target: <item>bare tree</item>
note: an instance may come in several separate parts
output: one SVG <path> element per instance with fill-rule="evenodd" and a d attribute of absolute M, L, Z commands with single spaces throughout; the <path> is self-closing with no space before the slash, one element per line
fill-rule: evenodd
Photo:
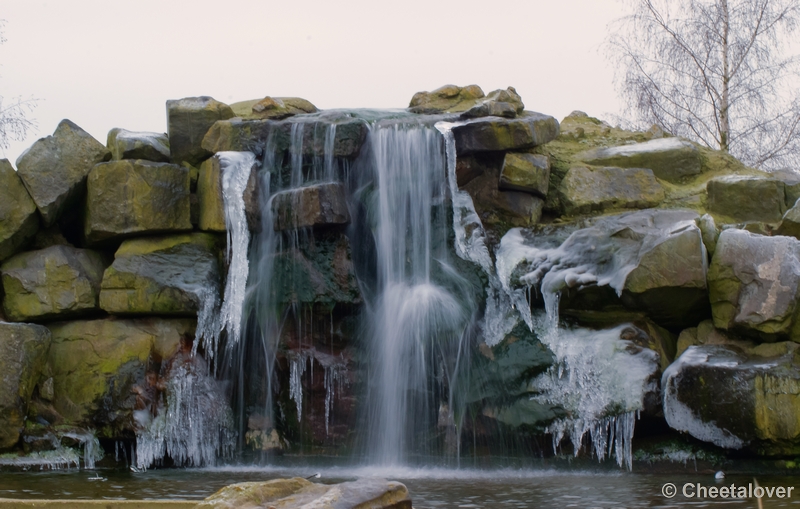
<path fill-rule="evenodd" d="M 0 95 L 0 150 L 4 151 L 8 149 L 10 141 L 20 141 L 24 140 L 28 133 L 36 128 L 36 122 L 29 118 L 28 114 L 32 112 L 39 100 L 31 98 L 25 99 L 17 97 L 6 100 L 4 96 Z M 3 35 L 2 30 L 5 21 L 0 19 L 0 45 L 6 41 Z"/>
<path fill-rule="evenodd" d="M 616 84 L 628 106 L 628 113 L 641 125 L 657 124 L 667 131 L 731 153 L 747 164 L 767 170 L 788 167 L 800 170 L 800 58 L 786 55 L 787 43 L 800 21 L 800 0 L 632 0 L 633 14 L 617 20 L 607 41 L 608 55 L 617 66 Z"/>

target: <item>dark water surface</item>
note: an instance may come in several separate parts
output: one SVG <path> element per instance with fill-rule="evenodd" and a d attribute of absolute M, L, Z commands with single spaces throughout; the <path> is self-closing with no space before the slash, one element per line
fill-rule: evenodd
<path fill-rule="evenodd" d="M 122 470 L 98 469 L 97 474 L 106 480 L 90 480 L 96 473 L 78 470 L 0 473 L 0 498 L 97 499 L 203 499 L 225 485 L 239 482 L 267 480 L 282 477 L 309 476 L 319 471 L 323 476 L 316 482 L 331 483 L 372 476 L 401 481 L 409 488 L 416 509 L 433 508 L 626 508 L 715 507 L 758 508 L 757 499 L 687 498 L 682 493 L 683 485 L 690 483 L 689 494 L 696 490 L 697 482 L 706 487 L 743 486 L 753 483 L 753 475 L 728 475 L 724 481 L 715 481 L 713 472 L 668 474 L 562 469 L 498 469 L 492 470 L 417 468 L 333 467 L 316 468 L 309 466 L 283 467 L 225 467 L 209 469 L 163 469 L 137 473 Z M 791 498 L 762 499 L 763 508 L 800 507 L 800 476 L 756 475 L 758 483 L 764 487 L 794 487 Z M 678 493 L 672 498 L 665 497 L 661 492 L 666 483 L 675 483 Z"/>

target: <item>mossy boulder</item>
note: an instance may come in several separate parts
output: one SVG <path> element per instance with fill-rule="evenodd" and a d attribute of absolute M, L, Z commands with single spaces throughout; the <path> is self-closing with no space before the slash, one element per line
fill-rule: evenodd
<path fill-rule="evenodd" d="M 18 441 L 25 423 L 28 407 L 36 386 L 42 380 L 51 339 L 49 330 L 41 325 L 0 323 L 0 450 L 13 447 Z"/>
<path fill-rule="evenodd" d="M 205 232 L 172 236 L 130 239 L 123 242 L 115 254 L 114 262 L 103 275 L 100 293 L 100 308 L 112 314 L 137 314 L 196 315 L 208 298 L 218 298 L 220 285 L 220 272 L 218 258 L 221 247 L 217 236 Z"/>
<path fill-rule="evenodd" d="M 507 152 L 505 155 L 502 169 L 500 173 L 499 189 L 526 192 L 545 198 L 547 195 L 549 184 L 550 166 L 548 157 L 540 154 Z"/>
<path fill-rule="evenodd" d="M 218 154 L 202 162 L 199 171 L 199 176 L 197 184 L 198 209 L 198 228 L 203 231 L 216 232 L 226 232 L 225 202 L 224 204 L 221 160 Z M 254 163 L 249 170 L 249 178 L 244 193 L 245 212 L 250 230 L 255 231 L 260 231 L 261 225 L 261 217 L 258 186 L 258 164 Z"/>
<path fill-rule="evenodd" d="M 477 104 L 479 100 L 484 98 L 485 94 L 480 87 L 476 85 L 472 85 L 461 87 L 454 85 L 446 85 L 429 92 L 417 92 L 412 98 L 409 105 L 409 110 L 415 113 L 428 114 L 465 112 Z"/>
<path fill-rule="evenodd" d="M 185 162 L 195 165 L 214 154 L 201 146 L 204 137 L 215 122 L 232 118 L 234 114 L 231 107 L 207 96 L 167 100 L 167 119 L 169 144 L 171 152 L 171 162 L 178 164 Z"/>
<path fill-rule="evenodd" d="M 236 117 L 248 119 L 254 118 L 261 119 L 265 119 L 280 120 L 294 115 L 306 113 L 314 113 L 319 111 L 312 103 L 304 99 L 295 97 L 273 97 L 267 96 L 262 99 L 258 99 L 238 102 L 230 105 Z"/>
<path fill-rule="evenodd" d="M 473 200 L 475 208 L 484 224 L 492 225 L 530 226 L 539 222 L 541 218 L 544 200 L 540 197 L 529 192 L 501 189 L 501 174 L 503 167 L 503 159 L 482 155 L 466 157 L 480 162 L 473 168 L 478 168 L 481 172 L 463 185 L 463 189 L 469 193 Z"/>
<path fill-rule="evenodd" d="M 39 218 L 36 212 L 36 205 L 31 198 L 17 173 L 6 159 L 0 159 L 0 262 L 22 249 L 36 234 L 39 228 Z"/>
<path fill-rule="evenodd" d="M 127 237 L 138 235 L 188 231 L 192 229 L 190 214 L 190 169 L 172 164 L 137 160 L 122 160 L 99 164 L 92 169 L 87 181 L 87 199 L 84 232 L 87 242 L 94 244 L 106 243 Z"/>
<path fill-rule="evenodd" d="M 53 135 L 38 140 L 17 159 L 18 173 L 40 213 L 44 226 L 52 226 L 65 209 L 75 204 L 84 193 L 87 176 L 95 164 L 109 159 L 111 155 L 106 147 L 70 120 L 61 120 Z"/>
<path fill-rule="evenodd" d="M 709 293 L 714 323 L 718 328 L 737 332 L 772 341 L 779 337 L 800 339 L 800 324 L 797 319 L 798 309 L 798 284 L 800 280 L 800 241 L 792 237 L 780 236 L 770 237 L 754 234 L 738 229 L 728 229 L 721 232 L 708 272 Z"/>
<path fill-rule="evenodd" d="M 729 449 L 748 449 L 760 455 L 794 455 L 800 453 L 800 356 L 795 343 L 781 343 L 751 350 L 748 354 L 735 346 L 719 345 L 690 346 L 664 373 L 662 379 L 664 414 L 670 427 L 689 434 L 695 438 Z"/>
<path fill-rule="evenodd" d="M 0 268 L 5 296 L 3 303 L 6 316 L 11 321 L 22 321 L 58 319 L 83 315 L 97 310 L 100 285 L 103 273 L 108 264 L 104 255 L 94 251 L 74 248 L 70 246 L 57 245 L 40 250 L 21 253 L 4 262 Z"/>
<path fill-rule="evenodd" d="M 559 133 L 559 123 L 554 117 L 535 112 L 525 111 L 515 119 L 495 117 L 483 118 L 455 126 L 452 130 L 454 137 L 458 154 L 464 155 L 477 152 L 492 151 L 523 150 L 547 143 L 557 137 Z"/>
<path fill-rule="evenodd" d="M 177 350 L 181 335 L 194 334 L 195 320 L 149 318 L 125 320 L 111 318 L 86 321 L 58 322 L 47 326 L 53 336 L 47 362 L 53 379 L 53 406 L 63 419 L 64 424 L 96 428 L 101 438 L 119 438 L 126 435 L 130 437 L 134 429 L 132 414 L 135 404 L 134 385 L 144 386 L 148 366 L 168 358 Z"/>
<path fill-rule="evenodd" d="M 728 176 L 710 180 L 707 185 L 707 208 L 710 213 L 729 222 L 740 222 L 759 221 L 767 223 L 779 223 L 786 209 L 784 183 L 776 179 L 755 177 Z"/>
<path fill-rule="evenodd" d="M 680 182 L 687 177 L 695 176 L 703 171 L 702 162 L 699 150 L 691 142 L 678 138 L 661 138 L 644 142 L 611 147 L 596 148 L 577 154 L 576 159 L 590 165 L 601 166 L 612 166 L 626 168 L 649 168 L 657 178 L 673 182 Z"/>
<path fill-rule="evenodd" d="M 170 150 L 168 137 L 165 133 L 145 132 L 136 132 L 118 128 L 114 128 L 109 131 L 107 138 L 107 145 L 111 153 L 113 160 L 132 159 L 139 159 L 157 162 L 170 162 Z"/>
<path fill-rule="evenodd" d="M 337 509 L 412 509 L 412 503 L 407 489 L 403 484 L 376 478 L 370 478 L 336 484 L 317 484 L 301 478 L 277 479 L 264 482 L 251 482 L 234 484 L 223 488 L 197 505 L 195 509 L 225 509 L 265 507 L 273 507 L 277 509 L 287 509 L 295 507 L 313 507 Z"/>
<path fill-rule="evenodd" d="M 340 183 L 328 183 L 308 186 L 296 189 L 276 193 L 271 202 L 274 220 L 273 227 L 275 231 L 330 225 L 343 225 L 350 222 L 350 217 L 347 206 L 344 186 Z"/>
<path fill-rule="evenodd" d="M 659 183 L 651 170 L 640 168 L 618 168 L 612 167 L 592 168 L 584 166 L 574 166 L 569 170 L 561 181 L 559 188 L 560 201 L 564 214 L 571 215 L 605 211 L 612 209 L 638 208 L 642 209 L 654 207 L 664 200 L 665 194 L 663 187 Z"/>

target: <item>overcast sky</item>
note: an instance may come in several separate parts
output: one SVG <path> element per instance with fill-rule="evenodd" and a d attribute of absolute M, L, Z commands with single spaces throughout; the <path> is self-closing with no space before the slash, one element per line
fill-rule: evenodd
<path fill-rule="evenodd" d="M 0 47 L 0 94 L 6 99 L 19 96 L 41 99 L 31 116 L 38 122 L 38 131 L 4 153 L 14 164 L 18 155 L 38 138 L 51 134 L 61 118 L 69 118 L 104 143 L 111 128 L 165 132 L 166 128 L 165 100 L 206 94 L 227 103 L 267 96 L 300 96 L 321 108 L 358 107 L 405 108 L 415 92 L 449 84 L 478 84 L 485 92 L 514 85 L 528 108 L 562 118 L 577 108 L 595 116 L 620 112 L 613 84 L 613 70 L 600 51 L 608 23 L 624 14 L 622 3 L 616 0 L 481 0 L 307 1 L 241 0 L 193 1 L 143 0 L 3 0 L 0 13 L 7 42 Z"/>

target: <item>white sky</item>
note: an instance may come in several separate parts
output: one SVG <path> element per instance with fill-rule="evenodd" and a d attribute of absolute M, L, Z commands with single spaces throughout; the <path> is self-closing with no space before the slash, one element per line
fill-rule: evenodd
<path fill-rule="evenodd" d="M 406 107 L 414 93 L 448 84 L 479 84 L 485 92 L 514 85 L 528 108 L 562 118 L 577 108 L 595 116 L 620 112 L 613 84 L 613 69 L 599 50 L 610 22 L 625 13 L 618 0 L 447 0 L 296 0 L 292 1 L 258 0 L 175 1 L 161 0 L 3 0 L 0 13 L 7 42 L 0 46 L 0 94 L 6 99 L 18 96 L 42 99 L 31 115 L 38 123 L 38 130 L 21 143 L 15 143 L 4 154 L 13 164 L 20 153 L 38 138 L 51 134 L 61 118 L 70 118 L 104 144 L 110 128 L 166 132 L 165 100 L 205 94 L 227 103 L 267 96 L 299 96 L 321 108 L 354 107 Z"/>

